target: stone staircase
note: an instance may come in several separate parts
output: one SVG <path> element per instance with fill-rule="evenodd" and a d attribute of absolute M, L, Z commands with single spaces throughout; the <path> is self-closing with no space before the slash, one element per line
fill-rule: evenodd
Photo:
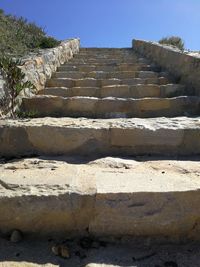
<path fill-rule="evenodd" d="M 1 167 L 0 185 L 2 184 L 0 206 L 0 213 L 4 214 L 0 222 L 0 229 L 6 231 L 16 228 L 28 233 L 51 234 L 66 234 L 121 237 L 130 236 L 169 238 L 174 239 L 198 238 L 200 215 L 200 170 L 197 157 L 200 153 L 200 124 L 199 120 L 200 106 L 200 97 L 196 96 L 192 90 L 183 85 L 175 83 L 174 79 L 168 74 L 138 55 L 131 49 L 113 49 L 81 48 L 79 53 L 73 59 L 61 66 L 47 82 L 46 87 L 33 97 L 22 98 L 21 110 L 25 115 L 32 114 L 38 118 L 0 121 L 0 156 L 6 160 Z M 7 162 L 6 159 L 30 157 L 16 162 Z"/>
<path fill-rule="evenodd" d="M 66 64 L 60 67 L 50 80 L 47 81 L 46 88 L 40 91 L 40 95 L 33 98 L 23 98 L 22 110 L 28 113 L 34 110 L 38 117 L 52 116 L 55 117 L 76 117 L 99 118 L 132 118 L 137 117 L 141 118 L 158 117 L 164 116 L 168 117 L 172 117 L 184 115 L 193 115 L 198 114 L 199 110 L 200 98 L 189 94 L 188 90 L 182 85 L 171 83 L 168 77 L 167 73 L 158 72 L 158 68 L 149 64 L 144 58 L 137 57 L 132 49 L 118 49 L 114 50 L 110 49 L 90 49 L 86 50 L 82 49 L 79 54 Z"/>

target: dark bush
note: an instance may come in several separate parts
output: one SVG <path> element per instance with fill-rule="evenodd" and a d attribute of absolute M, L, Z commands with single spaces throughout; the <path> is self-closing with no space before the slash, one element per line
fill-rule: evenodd
<path fill-rule="evenodd" d="M 45 37 L 42 37 L 39 43 L 39 47 L 43 49 L 48 48 L 52 48 L 58 46 L 60 43 L 61 42 L 52 37 L 48 37 L 44 36 Z"/>
<path fill-rule="evenodd" d="M 176 47 L 181 50 L 183 51 L 184 49 L 184 42 L 180 37 L 176 36 L 169 36 L 171 37 L 166 37 L 161 39 L 160 41 L 159 39 L 159 43 L 162 44 L 170 45 Z"/>

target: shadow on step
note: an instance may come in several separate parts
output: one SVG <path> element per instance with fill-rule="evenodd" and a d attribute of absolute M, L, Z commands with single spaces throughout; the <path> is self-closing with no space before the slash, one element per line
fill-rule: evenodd
<path fill-rule="evenodd" d="M 115 161 L 116 160 L 120 160 L 125 162 L 128 161 L 144 162 L 155 161 L 192 161 L 199 162 L 200 160 L 200 156 L 155 156 L 150 154 L 142 156 L 133 156 L 128 157 L 108 155 L 104 156 L 79 156 L 75 155 L 69 156 L 48 156 L 33 154 L 31 155 L 24 156 L 18 157 L 10 157 L 0 158 L 0 164 L 15 162 L 19 162 L 24 159 L 32 159 L 37 158 L 38 160 L 49 161 L 57 161 L 64 162 L 70 164 L 80 165 L 83 164 L 83 165 L 97 161 L 97 162 L 103 160 L 108 160 L 110 159 Z"/>
<path fill-rule="evenodd" d="M 11 243 L 4 239 L 0 239 L 0 266 L 9 267 L 63 267 L 67 266 L 76 267 L 118 267 L 122 266 L 127 267 L 131 266 L 138 267 L 166 267 L 199 266 L 200 258 L 200 245 L 197 243 L 191 243 L 180 245 L 152 245 L 142 244 L 122 245 L 116 244 L 95 242 L 95 247 L 80 246 L 80 241 L 67 240 L 62 242 L 62 246 L 67 246 L 70 253 L 70 258 L 66 259 L 56 256 L 52 253 L 51 249 L 57 240 L 51 240 L 53 239 L 39 241 L 31 240 L 26 240 L 16 244 Z"/>

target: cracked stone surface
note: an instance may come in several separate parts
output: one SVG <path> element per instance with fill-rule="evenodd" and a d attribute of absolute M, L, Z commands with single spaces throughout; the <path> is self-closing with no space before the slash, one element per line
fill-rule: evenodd
<path fill-rule="evenodd" d="M 199 239 L 200 201 L 199 191 L 200 187 L 200 175 L 199 158 L 176 160 L 149 158 L 114 158 L 110 157 L 93 160 L 84 158 L 62 157 L 40 157 L 14 160 L 0 164 L 0 210 L 1 214 L 0 227 L 6 232 L 12 229 L 19 229 L 23 232 L 34 233 L 45 235 L 51 234 L 56 236 L 57 234 L 84 235 L 89 233 L 95 236 L 163 236 L 172 240 L 187 239 Z"/>
<path fill-rule="evenodd" d="M 7 157 L 15 157 L 27 155 L 70 155 L 99 156 L 116 155 L 114 156 L 153 155 L 173 156 L 182 155 L 200 155 L 200 145 L 199 141 L 200 135 L 200 122 L 199 117 L 191 118 L 181 117 L 171 118 L 137 119 L 139 118 L 127 119 L 91 119 L 79 118 L 75 119 L 71 118 L 50 118 L 46 118 L 15 120 L 0 120 L 0 156 Z"/>

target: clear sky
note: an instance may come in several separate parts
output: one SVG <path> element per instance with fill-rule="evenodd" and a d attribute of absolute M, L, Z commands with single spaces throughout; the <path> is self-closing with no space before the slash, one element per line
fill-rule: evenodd
<path fill-rule="evenodd" d="M 158 40 L 163 37 L 171 35 L 176 35 L 181 36 L 184 40 L 187 48 L 193 50 L 200 50 L 200 0 L 0 0 L 0 8 L 5 10 L 6 13 L 10 13 L 18 16 L 22 16 L 35 23 L 45 28 L 48 34 L 62 40 L 67 38 L 78 37 L 81 39 L 81 45 L 84 47 L 130 47 L 132 38 L 151 40 Z"/>

